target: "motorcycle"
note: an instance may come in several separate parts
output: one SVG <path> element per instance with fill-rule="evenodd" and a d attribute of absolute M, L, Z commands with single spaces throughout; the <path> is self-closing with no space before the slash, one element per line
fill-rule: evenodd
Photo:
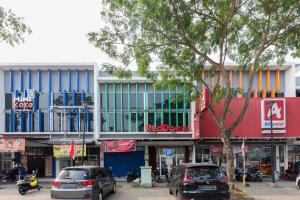
<path fill-rule="evenodd" d="M 158 169 L 154 169 L 153 171 L 152 169 L 152 180 L 158 183 L 162 182 L 161 181 L 160 179 L 159 170 Z"/>
<path fill-rule="evenodd" d="M 17 170 L 15 169 L 11 169 L 13 170 L 8 170 L 4 172 L 1 176 L 1 182 L 3 183 L 10 182 L 14 182 L 17 178 L 16 179 L 18 172 L 17 174 Z"/>
<path fill-rule="evenodd" d="M 138 173 L 138 170 L 136 169 L 134 170 L 129 170 L 127 176 L 127 182 L 132 182 L 136 179 L 140 177 Z"/>
<path fill-rule="evenodd" d="M 34 189 L 40 190 L 40 185 L 39 187 L 38 181 L 36 177 L 36 172 L 33 172 L 32 174 L 24 179 L 22 179 L 18 180 L 16 184 L 19 188 L 18 190 L 21 195 L 26 195 L 27 191 Z"/>
<path fill-rule="evenodd" d="M 262 172 L 255 168 L 249 168 L 247 171 L 247 180 L 252 182 L 257 181 L 262 182 Z"/>

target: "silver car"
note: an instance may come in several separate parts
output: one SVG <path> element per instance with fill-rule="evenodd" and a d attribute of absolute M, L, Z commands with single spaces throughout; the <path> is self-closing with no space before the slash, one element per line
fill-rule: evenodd
<path fill-rule="evenodd" d="M 83 199 L 98 200 L 102 200 L 107 194 L 116 192 L 116 183 L 114 179 L 104 168 L 96 166 L 80 166 L 76 167 L 70 167 L 62 169 L 57 178 L 52 182 L 51 193 L 51 199 Z"/>

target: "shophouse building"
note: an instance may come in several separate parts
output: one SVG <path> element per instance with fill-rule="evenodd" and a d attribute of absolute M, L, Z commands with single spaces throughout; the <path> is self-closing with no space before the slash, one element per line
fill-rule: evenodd
<path fill-rule="evenodd" d="M 248 150 L 246 154 L 246 166 L 259 168 L 263 173 L 267 175 L 271 174 L 271 155 L 270 108 L 265 104 L 271 100 L 276 101 L 272 108 L 274 142 L 276 154 L 276 170 L 282 174 L 293 163 L 300 160 L 298 142 L 300 134 L 296 121 L 299 109 L 297 105 L 300 103 L 300 99 L 295 97 L 296 92 L 295 81 L 295 65 L 285 65 L 280 67 L 274 66 L 270 66 L 258 71 L 255 75 L 252 90 L 252 98 L 248 109 L 242 121 L 234 131 L 232 135 L 233 149 L 235 156 L 235 167 L 243 167 L 241 148 L 242 143 L 244 140 Z M 223 146 L 220 140 L 220 131 L 208 110 L 200 111 L 200 100 L 196 102 L 196 115 L 199 119 L 200 123 L 200 138 L 196 141 L 196 162 L 211 161 L 220 165 L 225 162 Z M 249 73 L 233 66 L 228 68 L 229 77 L 233 89 L 241 88 L 241 90 L 237 90 L 230 106 L 230 113 L 227 114 L 226 124 L 229 125 L 236 119 L 241 110 L 245 100 L 243 97 L 248 85 L 248 77 Z M 205 76 L 205 70 L 202 75 L 210 82 L 213 88 L 218 72 L 213 75 Z M 221 110 L 222 103 L 215 106 L 217 113 Z M 202 87 L 200 83 L 198 87 Z"/>

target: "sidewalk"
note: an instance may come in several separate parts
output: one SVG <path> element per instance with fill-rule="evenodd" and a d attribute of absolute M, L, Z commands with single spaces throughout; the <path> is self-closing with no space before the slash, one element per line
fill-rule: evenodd
<path fill-rule="evenodd" d="M 264 178 L 262 183 L 258 182 L 251 182 L 247 183 L 251 186 L 245 188 L 248 195 L 255 198 L 255 200 L 299 200 L 300 198 L 300 191 L 296 186 L 294 181 L 285 181 L 281 180 L 277 181 L 277 183 L 278 187 L 272 187 L 270 183 L 271 183 L 271 179 L 267 178 L 265 180 Z M 242 189 L 242 184 L 241 182 L 237 182 L 237 186 L 241 189 Z"/>

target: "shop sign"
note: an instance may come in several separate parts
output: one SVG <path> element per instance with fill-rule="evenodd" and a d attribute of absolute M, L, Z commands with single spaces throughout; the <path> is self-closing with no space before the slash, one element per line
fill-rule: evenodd
<path fill-rule="evenodd" d="M 71 149 L 71 145 L 53 145 L 53 151 L 54 157 L 69 157 L 69 153 Z M 75 157 L 81 157 L 82 155 L 82 145 L 80 144 L 76 145 L 74 145 L 75 153 Z M 84 145 L 84 156 L 86 156 L 86 145 Z"/>
<path fill-rule="evenodd" d="M 101 141 L 100 147 L 100 151 L 103 152 L 131 152 L 136 151 L 136 141 L 134 140 L 112 140 L 110 141 Z"/>
<path fill-rule="evenodd" d="M 167 157 L 172 157 L 174 153 L 174 150 L 172 149 L 166 149 L 166 152 L 165 153 Z"/>
<path fill-rule="evenodd" d="M 276 129 L 277 128 L 285 128 L 286 126 L 286 108 L 285 99 L 263 99 L 261 102 L 261 128 L 267 129 L 265 128 L 271 128 L 271 112 L 272 114 L 272 127 Z M 267 104 L 268 102 L 272 102 L 270 101 L 274 101 L 274 103 L 272 107 L 270 108 Z"/>
<path fill-rule="evenodd" d="M 25 151 L 25 138 L 0 138 L 0 152 L 16 152 Z"/>
<path fill-rule="evenodd" d="M 208 89 L 203 89 L 201 93 L 200 108 L 201 113 L 203 111 L 207 108 L 209 102 L 209 98 Z"/>
<path fill-rule="evenodd" d="M 189 130 L 189 126 L 170 126 L 167 124 L 162 124 L 158 126 L 154 126 L 149 124 L 146 124 L 146 132 L 188 132 Z"/>
<path fill-rule="evenodd" d="M 13 98 L 13 108 L 19 110 L 32 110 L 33 108 L 33 104 L 35 96 L 35 90 L 33 89 L 27 89 L 26 92 L 27 96 L 21 96 Z"/>

